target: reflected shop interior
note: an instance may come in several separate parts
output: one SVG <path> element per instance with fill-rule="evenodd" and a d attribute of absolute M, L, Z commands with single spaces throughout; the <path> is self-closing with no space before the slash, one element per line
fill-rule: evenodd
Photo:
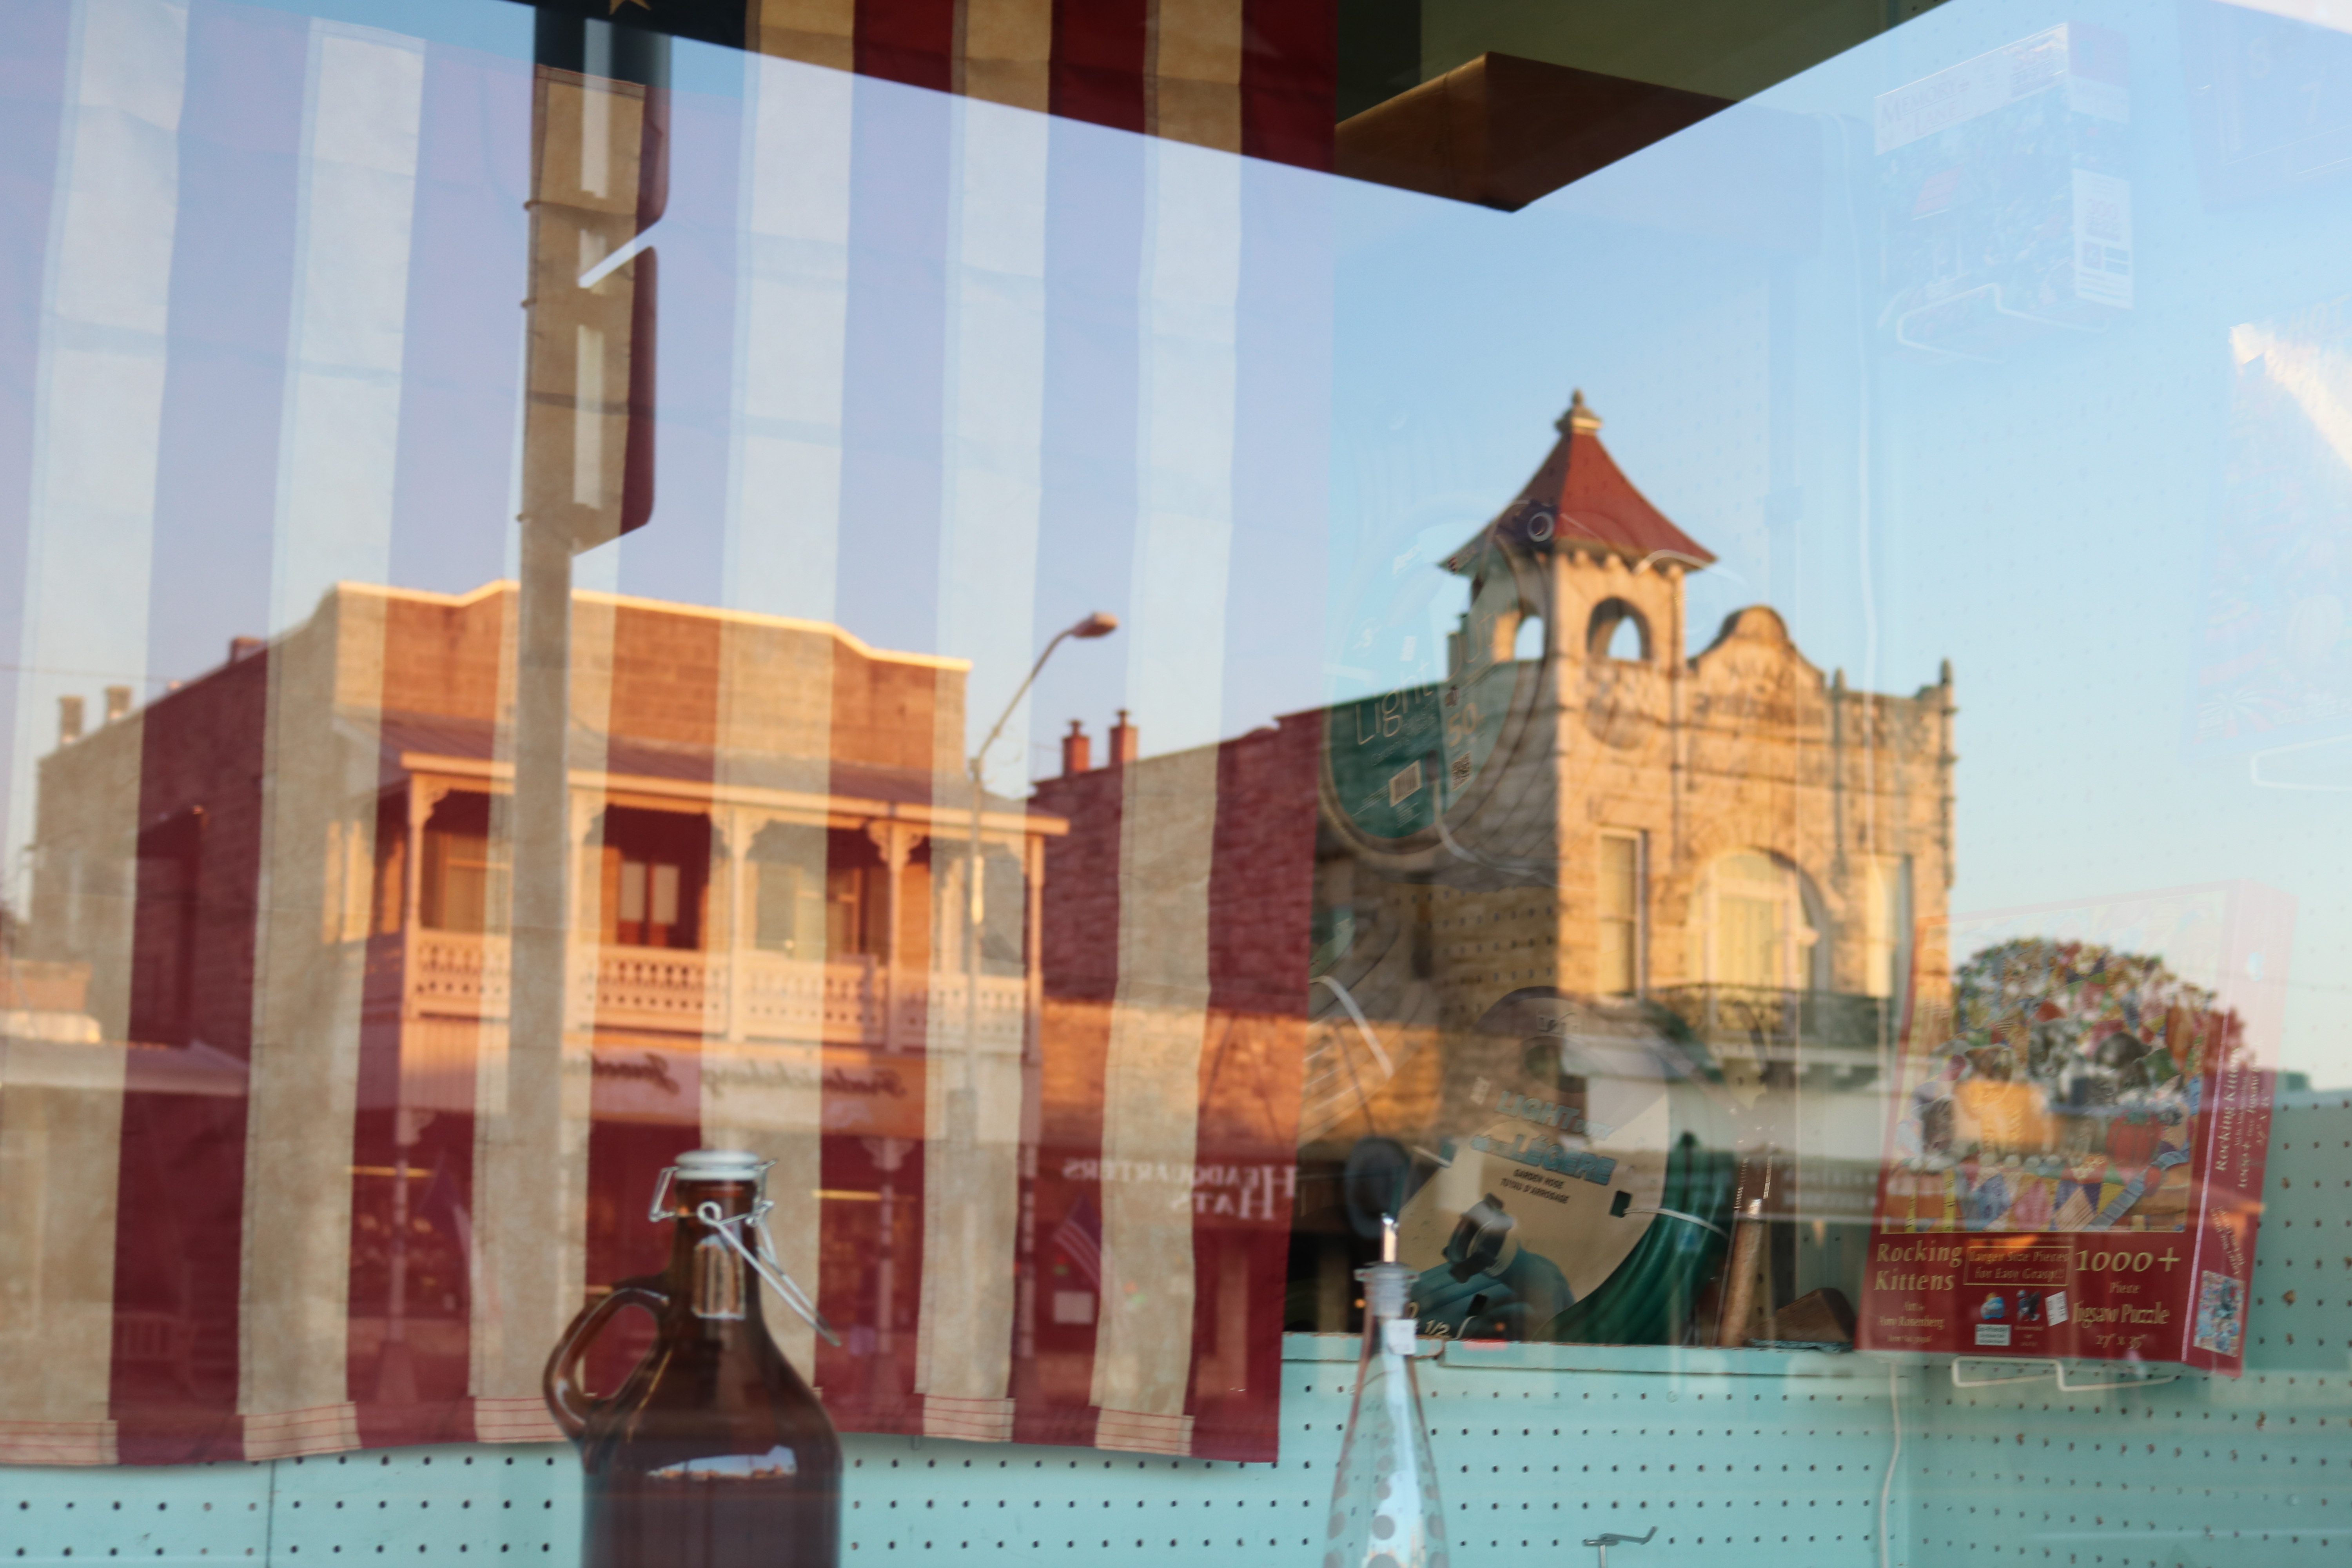
<path fill-rule="evenodd" d="M 2330 1559 L 2352 1540 L 2352 10 L 2332 0 L 24 0 L 0 50 L 0 1558 L 536 1554 L 616 1568 L 933 1557 L 1441 1568 L 1494 1563 L 2262 1565 Z"/>

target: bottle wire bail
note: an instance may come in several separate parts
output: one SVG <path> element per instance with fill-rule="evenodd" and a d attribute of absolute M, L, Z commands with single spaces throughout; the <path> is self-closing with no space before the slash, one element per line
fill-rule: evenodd
<path fill-rule="evenodd" d="M 759 1165 L 757 1195 L 749 1212 L 728 1216 L 715 1201 L 704 1199 L 691 1213 L 691 1216 L 715 1232 L 787 1306 L 802 1318 L 832 1346 L 841 1345 L 840 1337 L 813 1300 L 782 1267 L 766 1220 L 774 1205 L 767 1195 L 768 1173 L 775 1162 L 769 1161 Z M 672 1164 L 660 1172 L 648 1216 L 653 1221 L 687 1217 L 687 1212 L 669 1208 L 666 1202 L 677 1168 Z M 757 1232 L 758 1245 L 756 1250 L 739 1234 L 747 1225 Z"/>

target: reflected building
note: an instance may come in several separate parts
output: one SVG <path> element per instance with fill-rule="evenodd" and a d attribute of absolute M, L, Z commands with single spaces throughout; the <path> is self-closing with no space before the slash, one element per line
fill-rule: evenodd
<path fill-rule="evenodd" d="M 1906 697 L 1856 691 L 1808 662 L 1769 605 L 1739 609 L 1688 657 L 1687 582 L 1714 561 L 1619 469 L 1580 393 L 1534 474 L 1490 523 L 1440 564 L 1468 591 L 1444 680 L 1429 690 L 1442 724 L 1423 774 L 1399 775 L 1399 738 L 1381 733 L 1391 696 L 1335 708 L 1322 754 L 1323 825 L 1317 875 L 1321 1014 L 1306 1106 L 1308 1164 L 1334 1168 L 1357 1136 L 1384 1133 L 1436 1156 L 1501 1108 L 1553 1152 L 1538 1210 L 1564 1192 L 1614 1203 L 1610 1215 L 1567 1224 L 1562 1246 L 1598 1256 L 1584 1274 L 1597 1285 L 1639 1239 L 1617 1211 L 1675 1205 L 1672 1144 L 1685 1132 L 1741 1156 L 1736 1204 L 1771 1219 L 1769 1299 L 1783 1304 L 1851 1272 L 1871 1210 L 1885 1112 L 1879 1079 L 1911 984 L 1940 994 L 1946 955 L 1911 951 L 1914 931 L 1940 931 L 1952 868 L 1951 673 Z M 1501 1004 L 1553 993 L 1585 1002 L 1587 1018 L 1549 1023 L 1565 1041 L 1520 1099 L 1518 1074 L 1471 1075 Z M 1610 1044 L 1646 1010 L 1663 1040 L 1688 1039 L 1694 1071 Z M 1559 1182 L 1559 1167 L 1598 1152 L 1621 1158 L 1612 1183 Z M 1393 1075 L 1375 1090 L 1374 1020 L 1387 1020 Z M 1437 1176 L 1476 1200 L 1459 1150 Z M 1591 1115 L 1591 1129 L 1560 1133 L 1567 1118 Z M 1316 1318 L 1333 1315 L 1326 1278 Z"/>
<path fill-rule="evenodd" d="M 1366 1215 L 1349 1239 L 1339 1173 L 1369 1140 L 1393 1145 L 1413 1164 L 1396 1194 L 1460 1185 L 1458 1210 L 1486 1196 L 1450 1149 L 1488 1143 L 1496 1107 L 1544 1106 L 1550 1193 L 1607 1168 L 1617 1211 L 1654 1212 L 1669 1183 L 1668 1143 L 1684 1123 L 1634 1114 L 1660 1099 L 1662 1079 L 1621 1100 L 1646 1133 L 1562 1131 L 1609 1096 L 1588 1072 L 1554 1063 L 1528 1100 L 1477 1067 L 1500 1048 L 1483 1037 L 1548 996 L 1588 1009 L 1581 1026 L 1553 1011 L 1544 1026 L 1614 1041 L 1652 1028 L 1689 1044 L 1713 1081 L 1702 1140 L 1742 1155 L 1741 1193 L 1763 1200 L 1772 1233 L 1773 1300 L 1844 1279 L 1870 1215 L 1885 1117 L 1880 1075 L 1910 985 L 1941 995 L 1946 954 L 1912 952 L 1915 931 L 1938 945 L 1952 867 L 1951 673 L 1907 696 L 1859 692 L 1807 661 L 1771 607 L 1740 609 L 1688 658 L 1687 581 L 1715 558 L 1648 500 L 1613 461 L 1580 393 L 1530 479 L 1486 527 L 1419 574 L 1444 585 L 1418 596 L 1388 586 L 1389 562 L 1333 635 L 1353 666 L 1409 665 L 1442 632 L 1445 663 L 1422 684 L 1371 693 L 1213 749 L 1085 772 L 1081 747 L 1038 799 L 1074 830 L 1047 847 L 1046 979 L 1049 1016 L 1085 943 L 1065 930 L 1063 863 L 1109 853 L 1097 840 L 1121 803 L 1181 792 L 1179 778 L 1281 751 L 1288 771 L 1266 801 L 1316 797 L 1299 1211 L 1287 1322 L 1330 1332 L 1347 1325 Z M 1212 931 L 1293 897 L 1293 859 L 1269 856 L 1209 895 Z M 1599 1224 L 1582 1276 L 1597 1283 L 1631 1249 L 1641 1223 Z M 1614 1136 L 1640 1144 L 1614 1163 L 1584 1160 Z M 1650 1060 L 1606 1044 L 1594 1059 Z"/>
<path fill-rule="evenodd" d="M 316 963 L 361 973 L 366 1022 L 399 1031 L 410 1106 L 447 1110 L 436 1062 L 472 1056 L 474 1029 L 504 1017 L 509 867 L 508 710 L 499 661 L 512 633 L 515 589 L 501 583 L 460 597 L 340 584 L 305 626 L 268 646 L 243 638 L 232 662 L 44 759 L 31 930 L 44 958 L 104 966 L 108 910 L 131 900 L 133 987 L 110 1036 L 161 1046 L 243 1039 L 253 977 L 220 917 L 253 912 L 266 795 L 319 785 L 319 841 L 283 848 L 316 868 Z M 573 931 L 593 954 L 578 977 L 569 1021 L 583 1039 L 657 1050 L 680 1039 L 798 1040 L 873 1049 L 923 1041 L 936 973 L 960 961 L 952 940 L 935 950 L 934 839 L 963 848 L 971 805 L 951 790 L 936 802 L 938 736 L 961 734 L 963 661 L 874 650 L 838 627 L 582 593 L 572 745 Z M 992 795 L 981 815 L 982 834 L 1017 868 L 1036 861 L 1036 840 L 1062 826 Z M 1017 947 L 982 987 L 983 1030 L 1018 1040 L 1027 1005 Z M 314 723 L 330 777 L 295 778 L 263 766 L 270 731 Z M 140 790 L 136 854 L 101 837 L 107 797 L 130 784 Z M 285 703 L 312 711 L 268 713 L 271 664 Z M 135 867 L 136 888 L 108 885 L 105 868 Z M 373 765 L 373 789 L 334 791 Z M 268 761 L 281 770 L 297 748 L 287 739 Z"/>
<path fill-rule="evenodd" d="M 120 1282 L 113 1378 L 119 1400 L 205 1406 L 234 1395 L 241 1373 L 236 1299 L 248 1140 L 276 1112 L 352 1150 L 351 1352 L 356 1396 L 402 1404 L 467 1394 L 475 1235 L 488 1220 L 470 1192 L 478 1136 L 495 1122 L 509 1040 L 515 586 L 502 583 L 455 596 L 342 584 L 283 637 L 239 640 L 226 665 L 60 746 L 41 762 L 33 902 L 9 1000 L 17 1009 L 73 1002 L 81 1038 L 129 1042 L 120 1200 L 147 1214 L 159 1260 L 212 1253 L 226 1263 Z M 582 592 L 573 600 L 564 1091 L 578 1195 L 586 1250 L 557 1264 L 593 1283 L 642 1270 L 659 1235 L 636 1222 L 658 1169 L 698 1141 L 738 1142 L 781 1160 L 806 1246 L 793 1266 L 818 1276 L 864 1358 L 890 1354 L 917 1321 L 928 1047 L 968 1053 L 1018 1090 L 1037 1015 L 1034 888 L 1060 821 L 961 784 L 965 662 L 875 649 L 832 626 Z M 960 917 L 974 842 L 992 884 L 987 926 L 967 944 Z M 815 1207 L 830 1196 L 826 1259 L 817 1268 Z"/>
<path fill-rule="evenodd" d="M 1942 916 L 1952 868 L 1950 675 L 1908 697 L 1857 692 L 1807 662 L 1775 610 L 1758 605 L 1732 614 L 1704 649 L 1687 658 L 1686 582 L 1715 557 L 1653 506 L 1615 465 L 1580 394 L 1538 470 L 1489 527 L 1443 563 L 1470 590 L 1439 701 L 1477 702 L 1486 736 L 1444 737 L 1454 788 L 1429 787 L 1430 807 L 1374 821 L 1360 805 L 1361 780 L 1397 787 L 1385 763 L 1400 751 L 1381 731 L 1385 697 L 1335 708 L 1324 775 L 1327 844 L 1318 862 L 1318 908 L 1331 973 L 1364 957 L 1343 934 L 1388 923 L 1394 898 L 1426 900 L 1427 950 L 1360 974 L 1379 996 L 1429 986 L 1433 1017 L 1459 1020 L 1483 1008 L 1479 988 L 1538 983 L 1588 995 L 1655 995 L 1708 1026 L 1724 1026 L 1726 1005 L 1770 1005 L 1780 1025 L 1877 1044 L 1870 1007 L 1832 1018 L 1830 996 L 1883 1005 L 1898 995 L 1911 970 L 1910 931 Z"/>
<path fill-rule="evenodd" d="M 1215 745 L 1147 758 L 1124 715 L 1098 767 L 1081 732 L 1029 803 L 968 794 L 962 662 L 874 649 L 837 626 L 585 593 L 573 598 L 561 1146 L 531 1152 L 580 1224 L 528 1267 L 593 1288 L 655 1265 L 635 1206 L 678 1149 L 738 1142 L 777 1159 L 782 1254 L 847 1332 L 838 1351 L 784 1329 L 849 1426 L 1201 1455 L 1256 1453 L 1279 1384 L 1279 1329 L 1345 1327 L 1359 1253 L 1338 1175 L 1376 1143 L 1411 1165 L 1408 1244 L 1465 1270 L 1457 1331 L 1477 1331 L 1522 1215 L 1592 1214 L 1556 1231 L 1557 1282 L 1523 1297 L 1511 1332 L 1541 1333 L 1559 1301 L 1586 1299 L 1675 1201 L 1684 1143 L 1737 1156 L 1771 1227 L 1768 1303 L 1843 1279 L 1844 1235 L 1867 1221 L 1884 1121 L 1881 1071 L 1907 982 L 1939 995 L 1947 962 L 1910 935 L 1940 929 L 1952 868 L 1950 676 L 1907 697 L 1855 692 L 1807 662 L 1769 607 L 1742 609 L 1688 658 L 1686 581 L 1713 559 L 1618 469 L 1580 396 L 1531 479 L 1486 527 L 1360 609 L 1349 645 L 1418 678 Z M 117 1281 L 110 1376 L 119 1404 L 151 1410 L 320 1409 L 319 1392 L 268 1394 L 274 1365 L 349 1360 L 349 1414 L 320 1447 L 350 1446 L 368 1408 L 454 1413 L 404 1438 L 537 1436 L 537 1403 L 482 1371 L 498 1317 L 479 1277 L 501 1217 L 475 1175 L 508 1120 L 516 589 L 496 584 L 460 597 L 343 584 L 299 626 L 58 748 L 41 763 L 33 901 L 11 1006 L 81 998 L 43 1028 L 128 1046 L 120 1141 L 92 1145 L 123 1205 L 151 1216 L 163 1268 L 130 1258 Z M 349 1248 L 331 1326 L 293 1294 L 286 1336 L 238 1308 L 245 1272 L 272 1267 L 319 1279 Z M 268 1195 L 278 1161 L 352 1173 L 349 1204 Z"/>

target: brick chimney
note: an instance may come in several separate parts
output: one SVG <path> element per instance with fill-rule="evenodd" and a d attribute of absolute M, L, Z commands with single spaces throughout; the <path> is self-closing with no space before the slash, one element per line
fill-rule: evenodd
<path fill-rule="evenodd" d="M 1138 729 L 1129 721 L 1129 710 L 1121 708 L 1118 712 L 1118 721 L 1109 729 L 1108 766 L 1117 766 L 1137 760 L 1139 743 Z"/>
<path fill-rule="evenodd" d="M 1066 778 L 1091 771 L 1091 739 L 1085 733 L 1081 721 L 1074 719 L 1070 722 L 1070 731 L 1061 738 L 1062 776 Z"/>
<path fill-rule="evenodd" d="M 230 638 L 228 652 L 228 662 L 234 663 L 263 651 L 267 644 L 265 638 L 247 636 L 240 636 Z"/>
<path fill-rule="evenodd" d="M 122 719 L 131 711 L 132 704 L 132 687 L 126 685 L 111 685 L 105 688 L 105 719 L 110 724 Z"/>
<path fill-rule="evenodd" d="M 59 721 L 58 740 L 60 746 L 70 744 L 79 740 L 84 732 L 84 699 L 79 695 L 65 695 L 58 698 Z"/>

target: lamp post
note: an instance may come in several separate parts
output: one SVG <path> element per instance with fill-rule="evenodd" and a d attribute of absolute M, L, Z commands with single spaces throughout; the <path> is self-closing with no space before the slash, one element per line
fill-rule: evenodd
<path fill-rule="evenodd" d="M 1115 616 L 1098 611 L 1056 634 L 1046 645 L 1028 674 L 967 763 L 971 796 L 969 852 L 965 965 L 967 987 L 963 1105 L 951 1105 L 950 1138 L 969 1142 L 977 1108 L 971 1103 L 978 1041 L 980 930 L 985 911 L 981 859 L 981 841 L 984 799 L 983 773 L 985 756 L 1056 648 L 1067 639 L 1093 640 L 1112 634 L 1120 625 Z"/>

